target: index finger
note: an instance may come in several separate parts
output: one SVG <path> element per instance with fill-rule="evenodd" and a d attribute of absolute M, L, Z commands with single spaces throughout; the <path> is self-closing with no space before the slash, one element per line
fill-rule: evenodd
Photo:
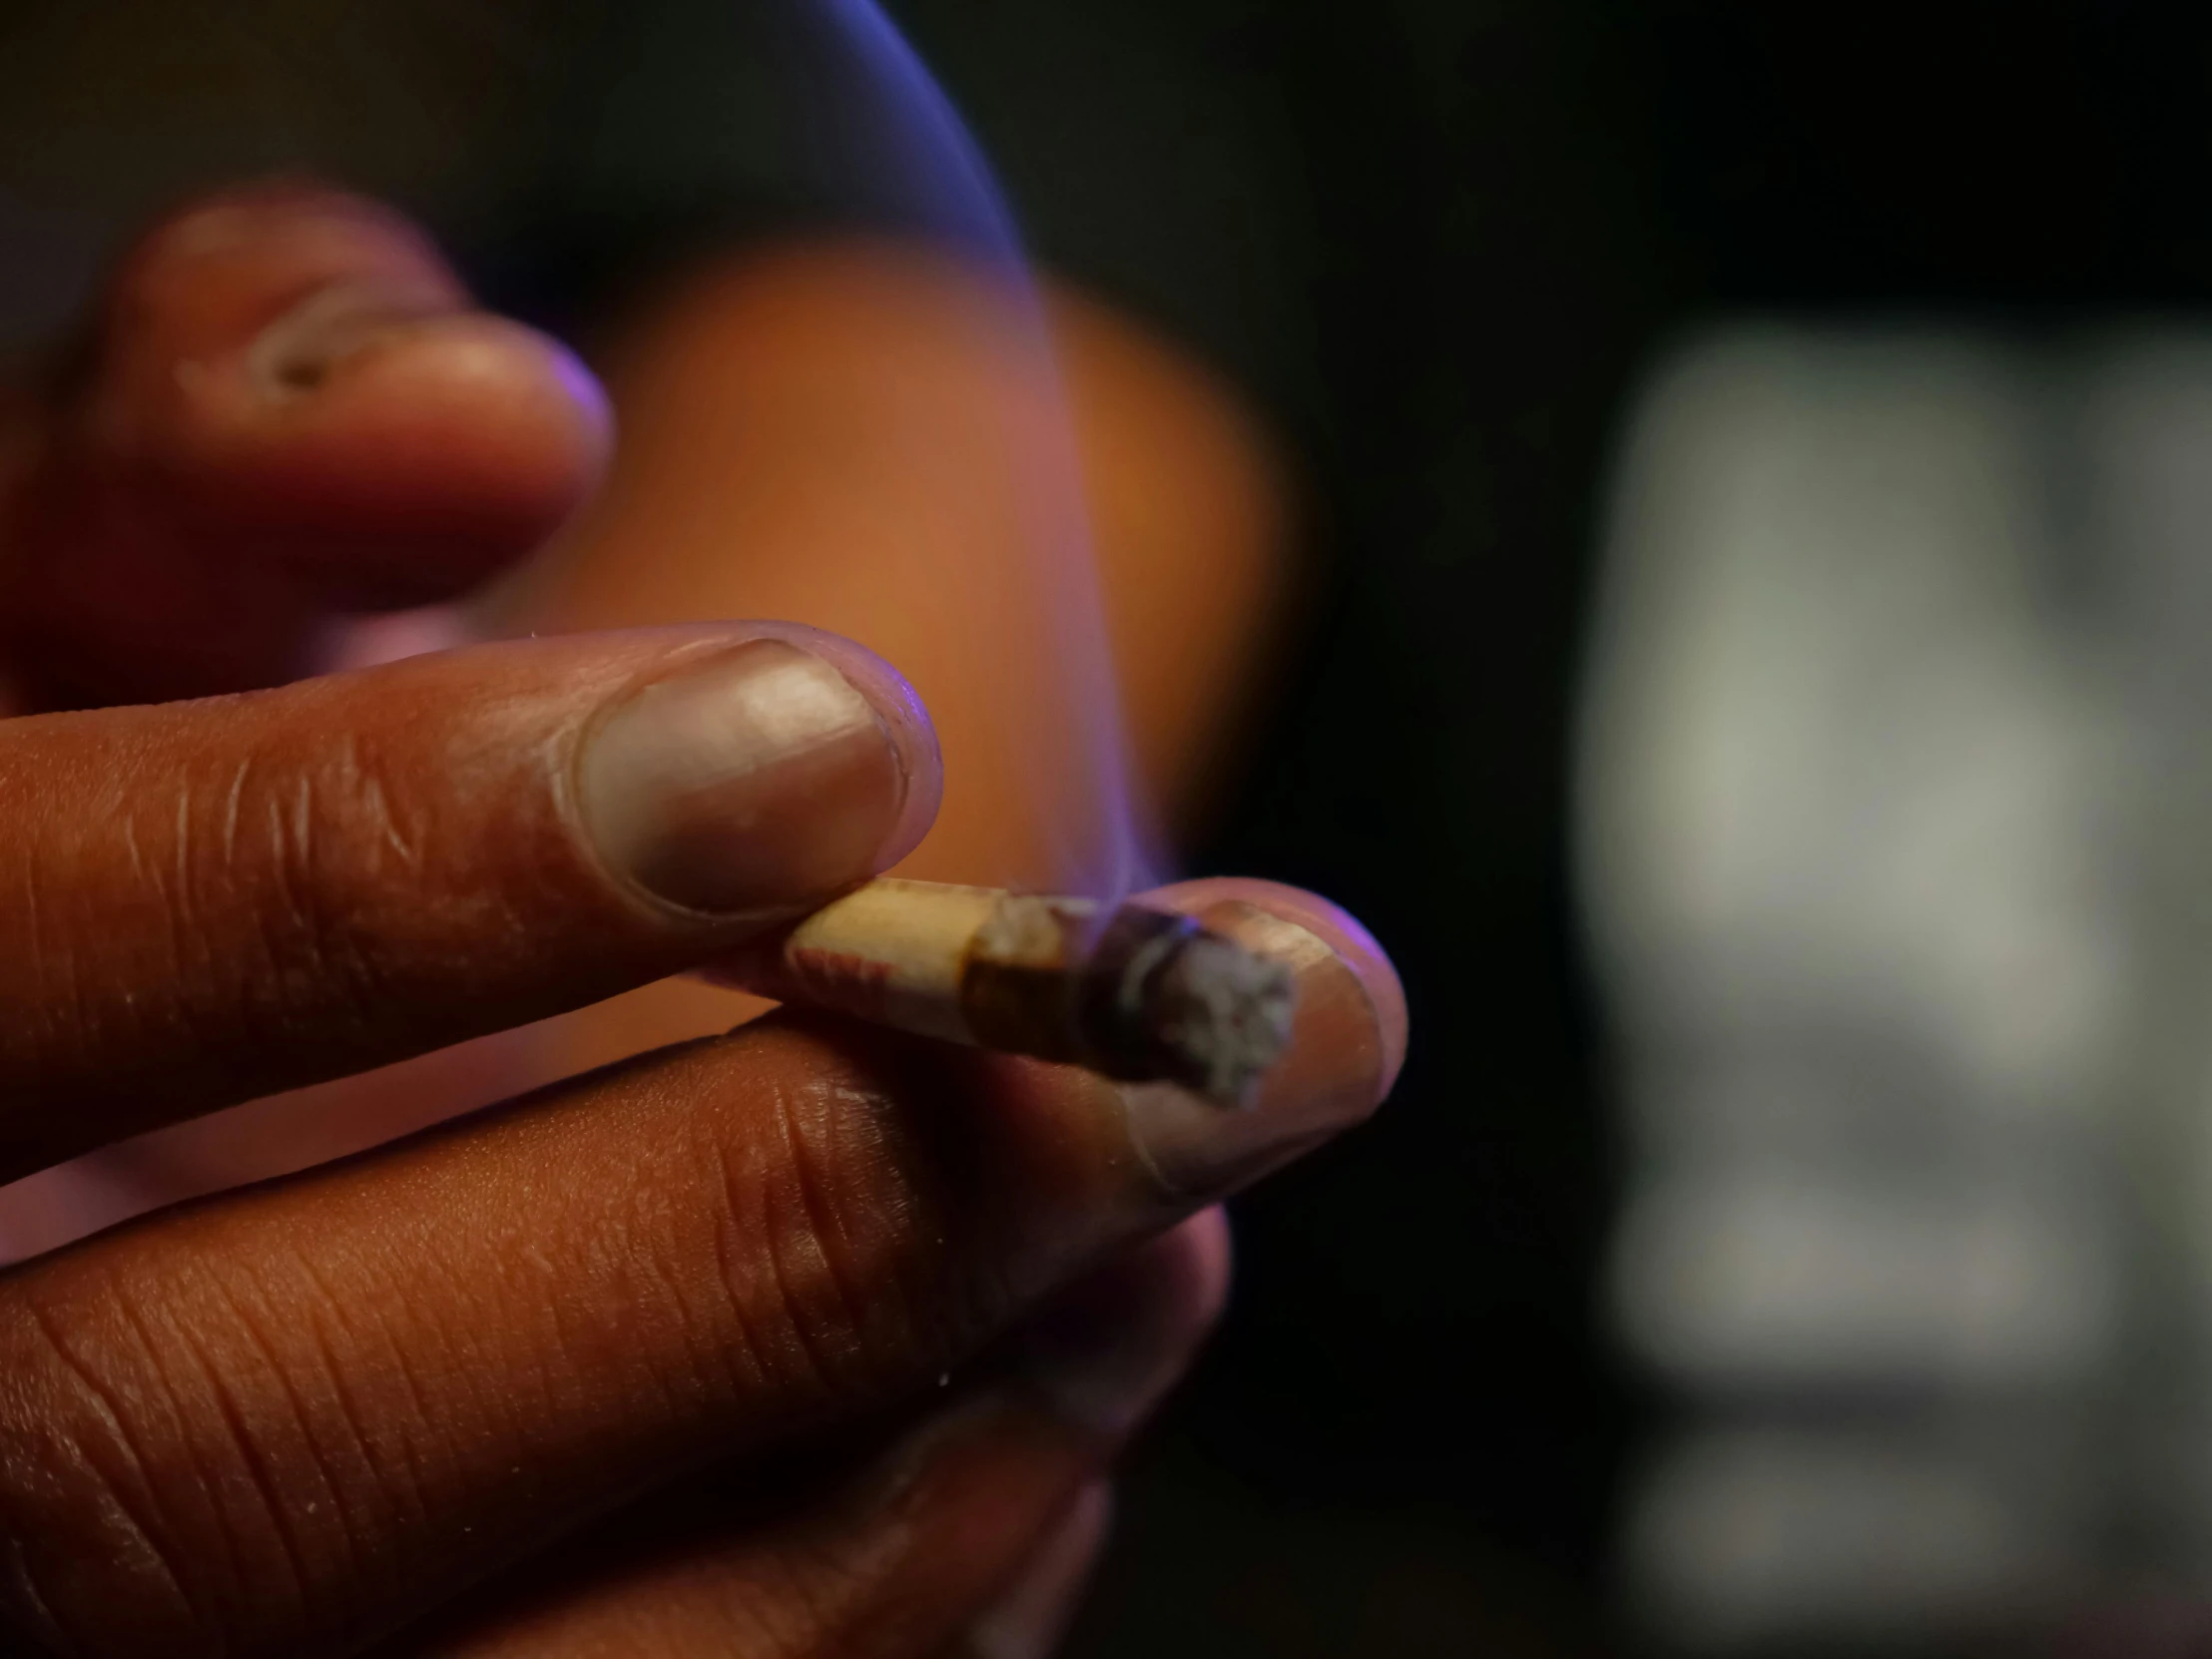
<path fill-rule="evenodd" d="M 482 646 L 240 697 L 0 722 L 0 937 L 19 941 L 0 964 L 0 1180 L 156 1124 L 358 1070 L 553 1014 L 684 969 L 895 860 L 918 839 L 935 809 L 938 761 L 924 714 L 896 674 L 857 646 L 798 627 L 755 623 Z"/>

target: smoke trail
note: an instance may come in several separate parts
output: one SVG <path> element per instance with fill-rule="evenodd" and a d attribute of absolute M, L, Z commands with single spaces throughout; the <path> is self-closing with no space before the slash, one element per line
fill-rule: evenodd
<path fill-rule="evenodd" d="M 1125 894 L 1156 870 L 1144 813 L 1128 778 L 1115 677 L 1081 496 L 1076 451 L 1042 305 L 1012 214 L 978 145 L 943 90 L 890 18 L 871 0 L 798 0 L 790 6 L 795 67 L 807 60 L 833 90 L 830 126 L 806 122 L 830 152 L 816 161 L 867 196 L 871 216 L 955 248 L 1002 280 L 1027 375 L 1043 389 L 1050 430 L 1034 434 L 1045 475 L 1032 479 L 1035 600 L 1044 613 L 1031 621 L 1050 635 L 1061 685 L 1035 691 L 1062 704 L 1068 731 L 1036 738 L 1031 771 L 1040 781 L 1067 776 L 1071 759 L 1087 779 L 1087 790 L 1043 805 L 1061 884 L 1109 898 Z"/>

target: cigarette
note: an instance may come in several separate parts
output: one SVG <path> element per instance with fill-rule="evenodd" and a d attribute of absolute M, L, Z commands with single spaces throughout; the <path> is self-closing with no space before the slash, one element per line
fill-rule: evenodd
<path fill-rule="evenodd" d="M 1173 1081 L 1225 1104 L 1242 1104 L 1290 1041 L 1294 981 L 1288 968 L 1204 927 L 1190 917 L 1137 904 L 1104 905 L 1080 897 L 1030 895 L 999 889 L 884 878 L 871 881 L 808 916 L 770 947 L 716 975 L 775 1000 L 830 1010 L 913 1033 L 1078 1066 L 1124 1081 Z"/>

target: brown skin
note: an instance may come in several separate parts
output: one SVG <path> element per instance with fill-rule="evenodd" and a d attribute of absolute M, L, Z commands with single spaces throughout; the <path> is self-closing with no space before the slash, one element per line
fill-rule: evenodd
<path fill-rule="evenodd" d="M 1040 366 L 1006 293 L 971 270 L 917 250 L 860 242 L 779 249 L 695 271 L 613 335 L 602 366 L 626 436 L 607 488 L 552 562 L 534 573 L 509 625 L 551 629 L 624 627 L 716 616 L 796 616 L 863 643 L 900 667 L 930 705 L 951 779 L 935 828 L 901 874 L 1061 887 L 1089 872 L 1055 853 L 1054 829 L 1112 819 L 1121 807 L 1098 797 L 1099 755 L 1066 735 L 1080 725 L 1069 704 L 1097 690 L 1062 660 L 1059 634 L 1021 621 L 1062 603 L 1065 584 L 1092 578 L 1041 547 L 1059 532 L 1036 482 L 1069 464 L 1056 449 L 1064 396 L 1090 540 L 1140 794 L 1180 830 L 1204 812 L 1246 699 L 1276 640 L 1288 588 L 1284 494 L 1268 444 L 1232 394 L 1197 366 L 1098 305 L 1057 293 L 1047 299 L 1058 373 Z M 548 1034 L 557 1062 L 574 1068 L 723 1027 L 759 1004 L 697 983 L 667 982 L 593 1010 Z"/>
<path fill-rule="evenodd" d="M 1056 366 L 1037 357 L 1024 311 L 996 281 L 946 257 L 895 246 L 855 242 L 783 248 L 695 271 L 615 332 L 601 362 L 625 437 L 606 487 L 550 568 L 536 576 L 523 619 L 536 628 L 638 626 L 729 615 L 801 616 L 895 661 L 931 707 L 953 779 L 934 832 L 907 872 L 927 877 L 1066 882 L 1072 871 L 1042 839 L 1038 798 L 1091 808 L 1096 756 L 1067 735 L 1081 728 L 1069 705 L 1097 693 L 1064 664 L 1066 633 L 1040 623 L 1095 574 L 1065 531 L 1087 525 L 1139 776 L 1179 827 L 1199 808 L 1281 610 L 1287 527 L 1267 442 L 1230 393 L 1196 366 L 1096 304 L 1056 294 L 1047 302 Z M 1062 398 L 1077 448 L 1063 454 Z M 1049 481 L 1068 471 L 1065 500 Z"/>
<path fill-rule="evenodd" d="M 0 1644 L 69 1653 L 936 1654 L 971 1638 L 1004 1653 L 1043 1639 L 1094 1540 L 1099 1469 L 1192 1351 L 1221 1298 L 1226 1247 L 1212 1203 L 1372 1110 L 1402 1053 L 1402 1001 L 1373 941 L 1317 900 L 1257 883 L 1202 883 L 1159 895 L 1286 956 L 1303 985 L 1295 1048 L 1251 1113 L 1224 1114 L 1175 1093 L 789 1016 L 642 1056 L 356 1159 L 148 1217 L 0 1277 Z M 713 915 L 658 902 L 605 857 L 576 802 L 581 754 L 645 688 L 740 652 L 761 630 L 731 623 L 489 646 L 213 702 L 116 709 L 118 701 L 280 682 L 315 657 L 340 607 L 453 594 L 529 550 L 590 488 L 604 445 L 602 410 L 565 353 L 513 325 L 471 314 L 407 228 L 359 206 L 296 192 L 257 195 L 166 227 L 131 261 L 102 332 L 72 375 L 18 407 L 6 446 L 4 606 L 18 706 L 86 709 L 0 723 L 0 909 L 25 948 L 0 959 L 0 1156 L 16 1174 L 130 1133 L 545 1017 L 704 963 L 820 893 L 765 883 Z M 879 661 L 841 641 L 788 634 L 844 674 L 887 734 L 877 768 L 775 808 L 822 838 L 880 798 L 890 832 L 849 870 L 805 872 L 830 888 L 907 853 L 938 788 L 928 720 Z M 725 521 L 739 545 L 819 552 L 826 590 L 875 598 L 826 550 L 895 541 L 849 502 L 902 475 L 862 444 L 828 508 Z M 594 548 L 640 547 L 738 509 L 674 461 L 667 481 L 618 487 L 570 563 L 569 620 L 586 623 Z M 1006 803 L 1029 737 L 965 717 L 936 733 Z M 912 273 L 844 315 L 918 327 L 972 299 Z M 845 622 L 762 561 L 778 612 Z M 994 855 L 959 794 L 946 824 L 959 857 Z M 918 348 L 956 382 L 973 362 L 934 334 Z M 956 712 L 990 707 L 923 657 Z M 990 457 L 988 419 L 953 459 Z M 309 293 L 338 280 L 351 315 Z M 1019 582 L 1007 545 L 980 557 Z"/>
<path fill-rule="evenodd" d="M 0 616 L 15 707 L 39 709 L 164 699 L 271 685 L 312 668 L 336 608 L 378 608 L 455 597 L 534 549 L 597 483 L 608 452 L 606 412 L 587 373 L 549 339 L 477 310 L 425 238 L 395 216 L 356 199 L 299 187 L 249 191 L 178 215 L 152 232 L 123 262 L 88 339 L 37 397 L 18 397 L 0 424 Z"/>

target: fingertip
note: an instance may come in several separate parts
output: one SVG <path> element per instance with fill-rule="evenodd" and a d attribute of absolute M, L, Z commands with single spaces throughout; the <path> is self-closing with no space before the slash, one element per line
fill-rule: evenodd
<path fill-rule="evenodd" d="M 601 864 L 625 883 L 688 911 L 729 916 L 790 916 L 875 874 L 919 838 L 937 792 L 937 759 L 926 716 L 910 687 L 868 652 L 820 632 L 767 623 L 705 630 L 614 699 L 585 735 L 574 770 L 579 816 Z"/>
<path fill-rule="evenodd" d="M 1112 1529 L 1113 1503 L 1111 1484 L 1101 1478 L 1084 1486 L 986 1613 L 972 1627 L 952 1659 L 1047 1659 L 1068 1624 L 1083 1586 Z"/>
<path fill-rule="evenodd" d="M 1055 1298 L 1024 1330 L 1024 1352 L 1032 1378 L 1064 1418 L 1111 1441 L 1123 1438 L 1150 1412 L 1183 1375 L 1225 1311 L 1233 1266 L 1226 1214 L 1216 1205 L 1096 1266 Z"/>
<path fill-rule="evenodd" d="M 1192 1216 L 1166 1236 L 1188 1263 L 1187 1277 L 1194 1290 L 1192 1302 L 1200 1329 L 1211 1329 L 1225 1313 L 1234 1273 L 1234 1236 L 1226 1209 L 1218 1204 Z"/>
<path fill-rule="evenodd" d="M 69 390 L 67 428 L 82 466 L 159 486 L 155 501 L 199 556 L 281 567 L 322 602 L 353 609 L 393 609 L 451 598 L 540 545 L 589 497 L 603 473 L 611 446 L 607 398 L 570 350 L 539 331 L 480 310 L 422 229 L 383 205 L 305 182 L 279 181 L 205 198 L 156 225 L 123 261 L 109 289 L 84 377 Z"/>
<path fill-rule="evenodd" d="M 208 398 L 210 471 L 230 488 L 226 509 L 236 522 L 282 536 L 282 558 L 334 600 L 373 609 L 418 605 L 456 596 L 543 543 L 589 499 L 603 475 L 612 449 L 612 411 L 595 378 L 564 345 L 519 323 L 485 312 L 389 318 L 355 334 L 334 323 L 335 340 L 307 341 L 283 324 L 278 339 L 250 348 L 244 384 Z"/>
<path fill-rule="evenodd" d="M 1365 925 L 1339 905 L 1310 891 L 1274 881 L 1248 877 L 1205 877 L 1172 884 L 1145 895 L 1146 901 L 1199 916 L 1215 906 L 1247 904 L 1318 938 L 1358 983 L 1372 1011 L 1380 1054 L 1378 1101 L 1387 1096 L 1402 1069 L 1409 1040 L 1409 1017 L 1402 983 L 1386 952 Z"/>
<path fill-rule="evenodd" d="M 846 637 L 799 623 L 773 622 L 747 625 L 753 637 L 780 639 L 825 660 L 857 689 L 872 707 L 899 762 L 905 782 L 904 796 L 898 816 L 876 858 L 876 872 L 890 868 L 915 849 L 933 825 L 944 794 L 942 756 L 933 723 L 917 691 L 898 670 L 871 650 Z"/>
<path fill-rule="evenodd" d="M 1215 1204 L 1190 1216 L 1176 1226 L 1135 1248 L 1126 1269 L 1140 1296 L 1150 1299 L 1158 1325 L 1175 1334 L 1185 1355 L 1195 1352 L 1225 1314 L 1235 1271 L 1233 1235 L 1226 1208 Z"/>

